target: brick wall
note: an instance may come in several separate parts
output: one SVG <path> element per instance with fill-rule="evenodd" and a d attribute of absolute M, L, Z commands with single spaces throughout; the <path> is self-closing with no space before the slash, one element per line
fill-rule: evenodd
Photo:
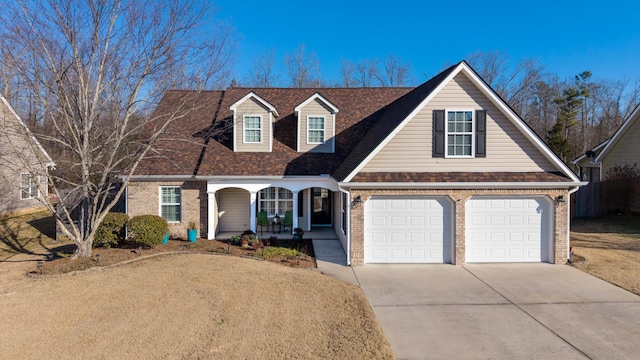
<path fill-rule="evenodd" d="M 402 190 L 394 189 L 357 189 L 352 191 L 352 200 L 360 195 L 364 202 L 373 196 L 382 195 L 418 195 L 447 196 L 454 204 L 454 223 L 455 235 L 454 244 L 455 248 L 454 261 L 455 265 L 463 265 L 465 261 L 465 205 L 472 196 L 487 195 L 537 195 L 548 196 L 552 204 L 554 198 L 561 195 L 568 201 L 568 193 L 567 189 L 511 190 L 444 190 L 406 189 Z M 553 261 L 557 264 L 566 264 L 568 256 L 567 248 L 568 240 L 568 231 L 567 202 L 554 207 L 553 231 L 555 240 Z M 364 206 L 351 209 L 351 266 L 364 266 Z"/>
<path fill-rule="evenodd" d="M 199 236 L 206 237 L 207 231 L 207 203 L 206 182 L 192 181 L 186 182 L 131 182 L 128 187 L 127 210 L 130 217 L 143 214 L 160 215 L 159 204 L 159 192 L 160 186 L 180 186 L 182 198 L 182 221 L 178 223 L 169 223 L 171 238 L 186 238 L 188 225 L 192 221 L 199 225 Z"/>

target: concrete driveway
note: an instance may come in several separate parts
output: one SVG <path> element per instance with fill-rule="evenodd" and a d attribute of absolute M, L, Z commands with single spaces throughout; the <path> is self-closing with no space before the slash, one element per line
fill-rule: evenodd
<path fill-rule="evenodd" d="M 551 358 L 574 359 L 637 359 L 640 352 L 640 297 L 571 267 L 546 264 L 482 264 L 465 266 L 441 265 L 369 265 L 353 268 L 357 280 L 369 301 L 398 359 L 547 359 Z"/>

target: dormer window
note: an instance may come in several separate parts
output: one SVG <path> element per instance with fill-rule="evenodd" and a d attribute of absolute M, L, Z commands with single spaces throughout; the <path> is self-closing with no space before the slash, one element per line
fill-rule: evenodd
<path fill-rule="evenodd" d="M 297 152 L 335 153 L 336 119 L 336 115 L 338 112 L 338 108 L 318 93 L 316 93 L 308 98 L 294 109 L 298 120 L 297 147 Z"/>
<path fill-rule="evenodd" d="M 260 115 L 245 115 L 243 122 L 244 135 L 243 142 L 246 143 L 262 143 L 262 128 L 261 124 L 262 120 Z"/>
<path fill-rule="evenodd" d="M 307 143 L 312 144 L 320 144 L 324 143 L 325 139 L 325 116 L 309 116 L 307 124 Z"/>
<path fill-rule="evenodd" d="M 233 152 L 272 152 L 273 140 L 274 117 L 278 117 L 279 115 L 274 106 L 253 92 L 248 93 L 229 107 L 233 112 Z"/>

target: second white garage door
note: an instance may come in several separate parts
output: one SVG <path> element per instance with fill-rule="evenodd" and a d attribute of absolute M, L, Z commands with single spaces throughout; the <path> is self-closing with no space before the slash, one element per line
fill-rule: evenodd
<path fill-rule="evenodd" d="M 550 253 L 551 245 L 551 222 L 553 207 L 550 200 L 544 197 L 473 197 L 467 202 L 465 215 L 466 235 L 465 258 L 466 262 L 548 262 L 551 257 Z"/>
<path fill-rule="evenodd" d="M 450 263 L 452 259 L 452 205 L 446 198 L 434 197 L 408 197 L 390 196 L 388 197 L 373 197 L 365 203 L 364 254 L 365 263 Z"/>

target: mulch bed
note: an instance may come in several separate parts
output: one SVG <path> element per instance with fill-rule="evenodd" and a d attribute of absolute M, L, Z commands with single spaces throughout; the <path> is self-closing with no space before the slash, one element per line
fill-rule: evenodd
<path fill-rule="evenodd" d="M 62 274 L 97 267 L 109 266 L 145 256 L 175 252 L 212 253 L 216 254 L 254 258 L 279 264 L 290 267 L 303 268 L 316 268 L 315 256 L 311 239 L 295 240 L 279 240 L 276 246 L 294 249 L 300 252 L 301 256 L 292 258 L 276 257 L 261 259 L 262 248 L 255 249 L 251 247 L 245 248 L 231 244 L 229 240 L 215 240 L 197 239 L 195 243 L 182 239 L 172 239 L 166 244 L 160 244 L 152 248 L 137 247 L 132 245 L 115 248 L 93 248 L 91 258 L 80 258 L 71 260 L 76 245 L 65 245 L 52 249 L 48 260 L 41 263 L 42 268 L 35 269 L 30 272 L 34 274 L 51 275 Z"/>

